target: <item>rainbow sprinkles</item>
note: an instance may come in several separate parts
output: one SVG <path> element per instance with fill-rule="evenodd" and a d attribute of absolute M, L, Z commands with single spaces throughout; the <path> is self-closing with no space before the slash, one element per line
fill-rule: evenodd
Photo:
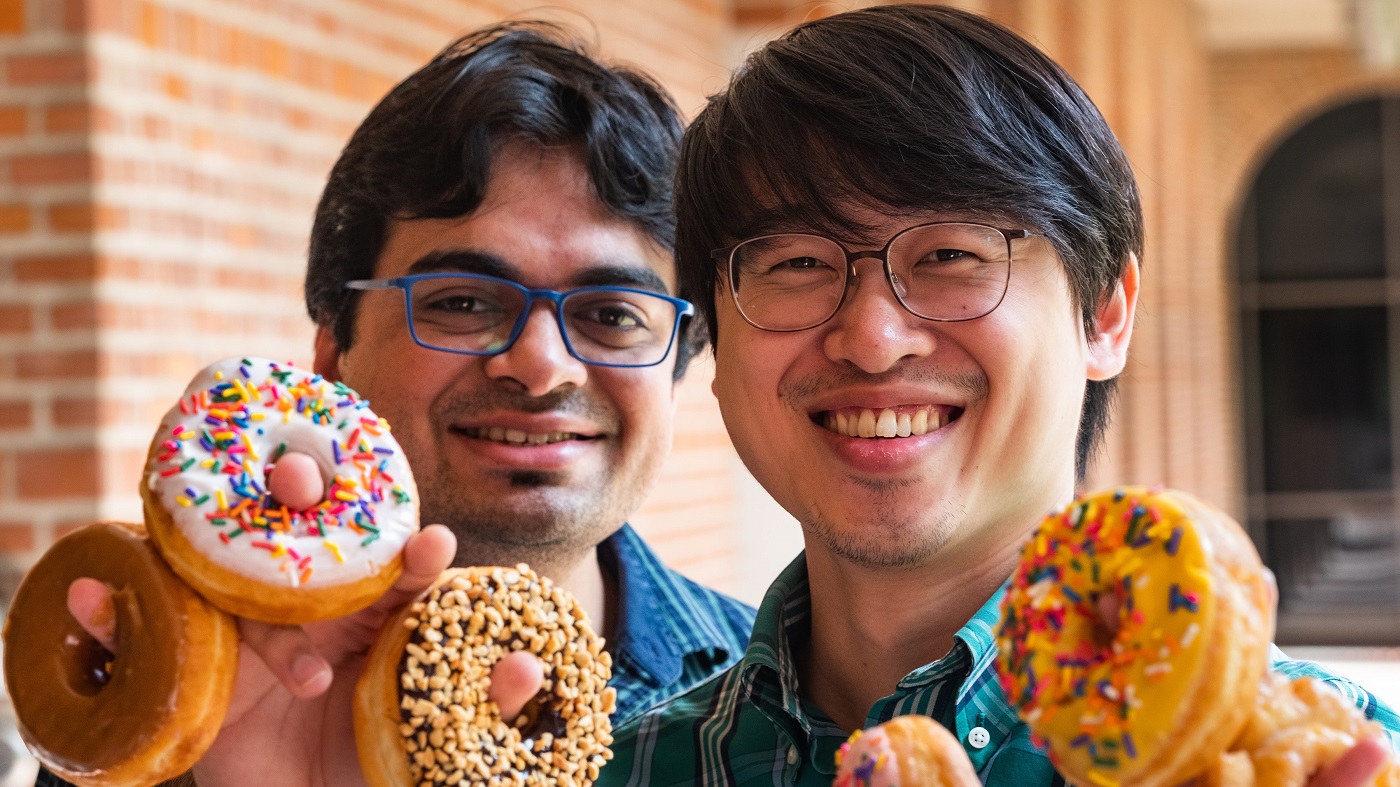
<path fill-rule="evenodd" d="M 1208 550 L 1180 509 L 1164 496 L 1151 496 L 1147 490 L 1128 489 L 1081 500 L 1044 520 L 1026 546 L 1006 593 L 998 637 L 998 669 L 1004 693 L 1043 743 L 1048 738 L 1070 741 L 1068 749 L 1051 750 L 1052 763 L 1070 761 L 1098 787 L 1114 787 L 1165 745 L 1183 694 L 1205 655 L 1201 631 L 1210 629 L 1215 611 Z M 1116 615 L 1116 627 L 1105 624 L 1104 616 Z"/>
<path fill-rule="evenodd" d="M 368 402 L 346 386 L 287 364 L 256 358 L 226 359 L 202 371 L 160 425 L 147 479 L 187 538 L 213 561 L 265 582 L 280 582 L 291 586 L 332 585 L 353 580 L 367 562 L 377 565 L 392 560 L 416 525 L 415 492 L 404 458 L 385 421 L 368 410 Z M 301 451 L 315 458 L 328 484 L 325 499 L 306 510 L 290 510 L 267 494 L 266 467 L 288 451 Z"/>

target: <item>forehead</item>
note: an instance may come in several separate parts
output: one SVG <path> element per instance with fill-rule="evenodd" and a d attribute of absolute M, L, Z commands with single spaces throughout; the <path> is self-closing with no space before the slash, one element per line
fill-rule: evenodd
<path fill-rule="evenodd" d="M 674 291 L 675 275 L 672 255 L 658 245 L 639 224 L 611 213 L 597 198 L 579 156 L 568 149 L 547 149 L 534 146 L 506 146 L 494 157 L 484 199 L 474 211 L 454 218 L 390 219 L 375 275 L 382 278 L 425 272 L 464 271 L 500 276 L 534 287 L 562 288 L 600 284 L 648 284 L 650 289 Z"/>

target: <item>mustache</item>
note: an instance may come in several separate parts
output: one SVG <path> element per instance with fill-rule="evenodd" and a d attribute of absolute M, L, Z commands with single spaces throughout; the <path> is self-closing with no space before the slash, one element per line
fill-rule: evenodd
<path fill-rule="evenodd" d="M 983 398 L 988 394 L 989 384 L 985 375 L 980 372 L 950 372 L 936 369 L 920 368 L 904 368 L 880 374 L 871 374 L 852 369 L 810 374 L 781 384 L 778 391 L 780 399 L 789 403 L 804 401 L 833 388 L 848 386 L 874 386 L 896 384 L 914 384 L 935 387 L 960 393 L 970 401 Z"/>
<path fill-rule="evenodd" d="M 528 413 L 554 413 L 586 420 L 605 432 L 616 432 L 619 425 L 619 418 L 615 410 L 597 401 L 581 388 L 572 387 L 565 390 L 556 390 L 542 396 L 535 396 L 496 388 L 479 391 L 457 393 L 438 401 L 433 408 L 440 422 L 446 423 L 496 412 L 508 411 Z"/>

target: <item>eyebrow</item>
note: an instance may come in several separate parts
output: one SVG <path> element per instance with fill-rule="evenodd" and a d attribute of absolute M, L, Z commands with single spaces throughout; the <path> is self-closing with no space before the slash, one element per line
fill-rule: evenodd
<path fill-rule="evenodd" d="M 457 272 L 491 276 L 523 284 L 520 270 L 500 256 L 487 252 L 468 249 L 434 250 L 414 262 L 405 270 L 406 275 L 429 273 Z M 569 287 L 612 286 L 628 287 L 669 294 L 668 288 L 658 273 L 649 267 L 620 263 L 602 263 L 577 272 L 569 281 Z"/>

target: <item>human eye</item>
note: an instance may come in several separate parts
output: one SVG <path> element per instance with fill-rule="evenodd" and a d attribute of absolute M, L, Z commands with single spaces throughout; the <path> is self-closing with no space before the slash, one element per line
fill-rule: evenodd
<path fill-rule="evenodd" d="M 800 235 L 779 235 L 752 240 L 738 248 L 735 253 L 738 276 L 749 279 L 785 281 L 813 276 L 830 277 L 844 262 L 844 253 L 831 241 L 814 236 Z"/>
<path fill-rule="evenodd" d="M 412 295 L 414 320 L 420 324 L 429 324 L 443 330 L 459 333 L 466 333 L 489 329 L 513 317 L 516 307 L 509 302 L 510 291 L 471 279 L 428 279 L 415 284 Z"/>

